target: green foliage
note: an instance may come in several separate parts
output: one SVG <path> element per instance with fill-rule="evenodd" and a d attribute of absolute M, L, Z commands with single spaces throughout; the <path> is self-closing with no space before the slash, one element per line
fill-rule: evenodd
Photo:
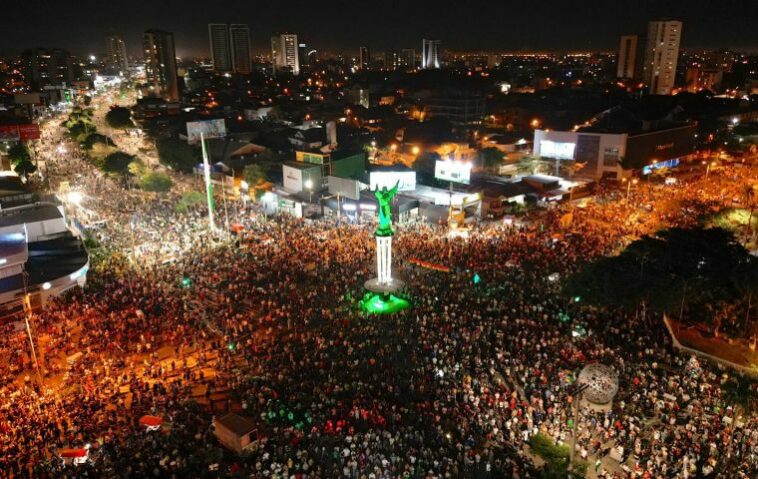
<path fill-rule="evenodd" d="M 83 149 L 87 150 L 91 150 L 95 144 L 99 143 L 109 145 L 115 146 L 112 140 L 104 135 L 94 132 L 87 135 L 81 145 Z"/>
<path fill-rule="evenodd" d="M 721 228 L 695 229 L 672 228 L 660 231 L 655 236 L 646 236 L 632 243 L 617 256 L 602 258 L 585 266 L 579 273 L 571 277 L 564 287 L 564 292 L 571 296 L 580 296 L 590 303 L 614 307 L 621 306 L 631 310 L 643 302 L 659 313 L 678 313 L 684 301 L 693 306 L 698 314 L 716 307 L 721 303 L 738 301 L 748 293 L 758 291 L 758 261 L 739 244 L 733 234 Z"/>
<path fill-rule="evenodd" d="M 95 132 L 96 130 L 95 126 L 90 122 L 79 120 L 69 125 L 68 129 L 69 131 L 69 136 L 74 140 L 80 143 L 84 141 L 90 134 Z"/>
<path fill-rule="evenodd" d="M 105 119 L 110 127 L 116 129 L 126 129 L 135 127 L 134 123 L 131 118 L 131 112 L 128 108 L 122 107 L 114 107 L 106 114 Z"/>
<path fill-rule="evenodd" d="M 185 212 L 188 210 L 189 206 L 201 203 L 205 200 L 206 197 L 203 193 L 195 191 L 191 191 L 184 194 L 180 200 L 175 204 L 175 210 L 178 212 Z"/>
<path fill-rule="evenodd" d="M 119 176 L 126 177 L 129 173 L 129 166 L 132 161 L 134 161 L 135 157 L 121 151 L 112 153 L 105 157 L 102 169 L 104 172 Z"/>
<path fill-rule="evenodd" d="M 556 445 L 551 438 L 541 433 L 532 436 L 529 440 L 529 444 L 533 453 L 537 455 L 545 461 L 540 477 L 544 479 L 552 479 L 581 478 L 585 477 L 588 466 L 587 462 L 575 460 L 573 470 L 570 476 L 568 469 L 569 463 L 570 447 L 566 445 Z"/>
<path fill-rule="evenodd" d="M 480 152 L 479 150 L 479 155 L 480 161 L 484 168 L 490 169 L 499 167 L 501 165 L 504 158 L 504 153 L 498 149 L 494 147 L 483 148 Z"/>
<path fill-rule="evenodd" d="M 702 219 L 701 223 L 705 225 L 724 229 L 733 232 L 746 228 L 749 220 L 750 220 L 752 231 L 758 231 L 758 215 L 751 214 L 749 210 L 736 208 L 727 208 L 713 215 L 710 215 Z"/>
<path fill-rule="evenodd" d="M 245 180 L 251 188 L 254 188 L 260 184 L 268 181 L 267 172 L 265 168 L 259 164 L 252 164 L 245 167 L 243 171 L 243 176 Z"/>
<path fill-rule="evenodd" d="M 20 176 L 26 178 L 30 175 L 37 171 L 37 167 L 29 160 L 24 159 L 13 164 L 13 170 Z"/>
<path fill-rule="evenodd" d="M 169 138 L 164 139 L 159 139 L 156 144 L 160 163 L 175 170 L 185 172 L 191 172 L 194 167 L 202 161 L 202 157 L 200 148 L 195 146 L 189 145 L 185 142 L 177 139 Z"/>
<path fill-rule="evenodd" d="M 159 192 L 166 192 L 170 190 L 172 186 L 172 181 L 170 177 L 163 173 L 151 172 L 142 176 L 139 182 L 140 188 L 146 191 Z"/>
<path fill-rule="evenodd" d="M 25 144 L 20 142 L 15 144 L 8 149 L 7 155 L 12 165 L 25 161 L 30 161 L 31 159 L 29 150 Z"/>

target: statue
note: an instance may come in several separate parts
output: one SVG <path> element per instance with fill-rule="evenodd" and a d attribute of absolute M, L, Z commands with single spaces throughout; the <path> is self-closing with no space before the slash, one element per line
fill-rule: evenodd
<path fill-rule="evenodd" d="M 377 188 L 374 192 L 378 202 L 379 212 L 379 224 L 375 232 L 375 235 L 384 237 L 393 235 L 391 216 L 391 202 L 398 190 L 399 184 L 399 180 L 392 189 L 388 190 L 385 185 L 381 190 Z"/>

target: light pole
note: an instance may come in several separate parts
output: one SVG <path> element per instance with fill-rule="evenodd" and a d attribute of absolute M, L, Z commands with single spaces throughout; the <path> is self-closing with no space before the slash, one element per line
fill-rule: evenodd
<path fill-rule="evenodd" d="M 703 161 L 702 164 L 705 165 L 706 165 L 706 172 L 704 180 L 706 183 L 708 180 L 709 173 L 712 166 L 715 166 L 715 162 L 713 161 L 709 162 Z"/>
<path fill-rule="evenodd" d="M 312 203 L 312 193 L 313 183 L 311 179 L 309 179 L 305 181 L 305 186 L 306 188 L 309 192 L 309 203 Z"/>
<path fill-rule="evenodd" d="M 631 180 L 626 180 L 628 179 L 624 178 L 623 181 L 628 183 L 627 188 L 626 197 L 627 203 L 628 201 L 630 196 L 630 192 L 632 184 L 637 184 L 638 180 L 636 178 Z"/>

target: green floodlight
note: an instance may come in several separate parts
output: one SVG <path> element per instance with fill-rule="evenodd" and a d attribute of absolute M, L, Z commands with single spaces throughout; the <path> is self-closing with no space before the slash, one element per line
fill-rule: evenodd
<path fill-rule="evenodd" d="M 573 299 L 573 300 L 575 303 L 579 303 L 581 301 L 581 297 L 579 296 L 575 296 Z"/>
<path fill-rule="evenodd" d="M 481 278 L 477 272 L 473 277 L 473 282 L 474 284 L 478 284 L 481 282 Z"/>
<path fill-rule="evenodd" d="M 189 276 L 185 276 L 181 281 L 182 287 L 187 288 L 189 288 L 191 285 L 191 280 Z"/>
<path fill-rule="evenodd" d="M 368 294 L 365 299 L 361 302 L 361 309 L 368 314 L 390 314 L 398 312 L 409 307 L 410 303 L 404 299 L 391 294 L 386 296 L 379 294 Z"/>

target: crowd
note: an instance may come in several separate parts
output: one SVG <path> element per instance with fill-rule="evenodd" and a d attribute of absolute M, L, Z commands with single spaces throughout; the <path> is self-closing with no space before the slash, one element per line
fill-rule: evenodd
<path fill-rule="evenodd" d="M 80 179 L 93 199 L 91 205 L 108 223 L 100 242 L 127 250 L 131 244 L 157 244 L 133 257 L 111 254 L 91 276 L 87 289 L 57 300 L 34 318 L 43 370 L 43 386 L 36 381 L 24 336 L 5 332 L 0 340 L 0 357 L 7 358 L 0 395 L 0 476 L 14 478 L 118 477 L 425 478 L 538 478 L 541 474 L 526 443 L 537 433 L 568 444 L 573 425 L 573 386 L 579 370 L 591 361 L 610 365 L 619 373 L 620 391 L 608 411 L 581 409 L 576 451 L 596 477 L 703 477 L 746 478 L 758 475 L 758 418 L 740 417 L 719 388 L 729 372 L 675 353 L 659 317 L 591 307 L 563 297 L 556 277 L 565 278 L 584 261 L 618 250 L 632 235 L 644 233 L 648 223 L 618 221 L 649 204 L 661 224 L 687 224 L 695 209 L 712 207 L 698 197 L 729 201 L 735 184 L 725 172 L 713 186 L 700 184 L 639 188 L 629 202 L 605 195 L 607 201 L 571 210 L 572 223 L 561 228 L 562 209 L 519 227 L 481 225 L 467 238 L 449 238 L 439 227 L 427 225 L 400 226 L 395 242 L 395 271 L 406 280 L 411 308 L 390 316 L 364 316 L 358 305 L 373 267 L 372 227 L 280 218 L 263 221 L 246 209 L 234 217 L 245 229 L 231 241 L 210 242 L 198 233 L 202 209 L 181 212 L 86 174 Z M 230 410 L 250 418 L 259 427 L 259 447 L 240 457 L 224 449 L 213 436 L 212 418 Z M 62 466 L 57 450 L 91 444 L 92 461 L 79 467 Z M 147 433 L 137 421 L 144 413 L 164 417 L 163 429 Z M 450 274 L 409 265 L 409 257 L 451 266 Z M 171 254 L 171 262 L 147 260 Z M 588 333 L 575 335 L 576 325 Z M 688 208 L 670 206 L 688 201 Z"/>

